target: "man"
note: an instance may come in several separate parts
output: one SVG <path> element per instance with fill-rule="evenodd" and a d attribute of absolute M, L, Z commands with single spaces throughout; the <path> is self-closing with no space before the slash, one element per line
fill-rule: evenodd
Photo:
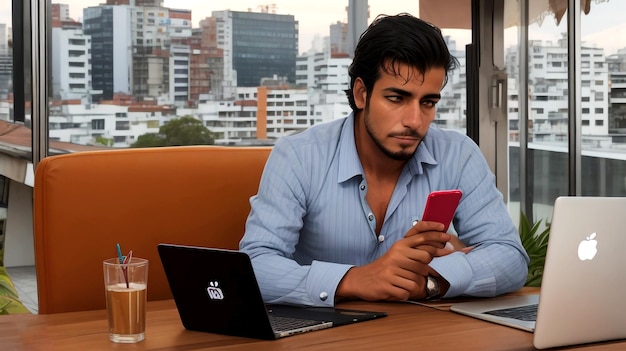
<path fill-rule="evenodd" d="M 351 79 L 348 97 L 353 113 L 345 118 L 314 126 L 299 134 L 282 138 L 276 143 L 266 165 L 257 195 L 251 198 L 251 210 L 240 249 L 251 257 L 256 275 L 266 302 L 332 307 L 338 301 L 348 299 L 403 301 L 464 295 L 493 296 L 523 287 L 527 273 L 528 259 L 500 194 L 494 184 L 494 177 L 479 149 L 471 139 L 455 131 L 445 131 L 430 125 L 435 116 L 435 108 L 450 70 L 456 67 L 456 59 L 450 55 L 439 29 L 408 14 L 378 17 L 361 36 L 349 71 Z M 433 190 L 459 189 L 464 193 L 452 223 L 459 236 L 442 232 L 443 224 L 419 220 L 428 194 Z"/>

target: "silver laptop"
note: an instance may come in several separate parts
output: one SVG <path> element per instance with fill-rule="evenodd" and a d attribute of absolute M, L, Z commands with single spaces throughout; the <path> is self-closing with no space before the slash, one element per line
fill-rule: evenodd
<path fill-rule="evenodd" d="M 265 305 L 255 277 L 249 256 L 245 253 L 237 251 L 167 244 L 158 244 L 158 250 L 183 326 L 190 330 L 265 339 L 275 339 L 311 331 L 340 326 L 385 317 L 386 313 L 380 312 L 324 307 L 304 307 L 281 305 Z"/>
<path fill-rule="evenodd" d="M 450 307 L 452 311 L 493 322 L 534 332 L 533 343 L 537 349 L 620 339 L 626 338 L 626 255 L 624 251 L 626 244 L 626 197 L 559 197 L 555 202 L 540 295 L 501 297 L 454 304 Z M 533 318 L 533 306 L 536 314 Z"/>

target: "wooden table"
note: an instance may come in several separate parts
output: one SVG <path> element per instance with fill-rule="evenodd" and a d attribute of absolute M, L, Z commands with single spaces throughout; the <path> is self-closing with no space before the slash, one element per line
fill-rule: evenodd
<path fill-rule="evenodd" d="M 374 350 L 378 351 L 403 350 L 532 350 L 532 334 L 527 332 L 482 321 L 450 312 L 443 305 L 436 308 L 406 303 L 374 303 L 356 302 L 342 303 L 340 307 L 385 311 L 389 316 L 381 319 L 302 334 L 273 341 L 268 341 L 189 331 L 183 329 L 173 300 L 148 302 L 146 340 L 137 344 L 113 344 L 108 338 L 106 312 L 102 310 L 44 315 L 10 315 L 0 316 L 0 350 L 13 350 L 208 350 L 220 349 L 237 350 Z M 579 348 L 595 350 L 626 350 L 626 341 L 587 345 Z"/>

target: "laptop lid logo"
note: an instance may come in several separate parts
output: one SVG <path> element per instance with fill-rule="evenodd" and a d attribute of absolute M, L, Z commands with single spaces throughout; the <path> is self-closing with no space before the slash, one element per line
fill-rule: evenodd
<path fill-rule="evenodd" d="M 211 281 L 207 289 L 208 296 L 213 300 L 222 300 L 224 299 L 224 295 L 222 291 L 219 287 L 219 284 L 216 280 L 215 282 Z"/>
<path fill-rule="evenodd" d="M 587 260 L 592 260 L 595 256 L 597 252 L 597 245 L 596 234 L 595 232 L 580 242 L 578 249 L 578 256 L 581 261 Z"/>

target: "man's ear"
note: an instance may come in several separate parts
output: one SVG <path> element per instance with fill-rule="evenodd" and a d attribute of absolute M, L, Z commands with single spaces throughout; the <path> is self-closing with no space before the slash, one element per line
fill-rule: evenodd
<path fill-rule="evenodd" d="M 367 96 L 367 90 L 365 85 L 362 79 L 360 78 L 356 78 L 354 85 L 352 90 L 356 107 L 361 110 L 365 108 L 366 104 Z"/>

